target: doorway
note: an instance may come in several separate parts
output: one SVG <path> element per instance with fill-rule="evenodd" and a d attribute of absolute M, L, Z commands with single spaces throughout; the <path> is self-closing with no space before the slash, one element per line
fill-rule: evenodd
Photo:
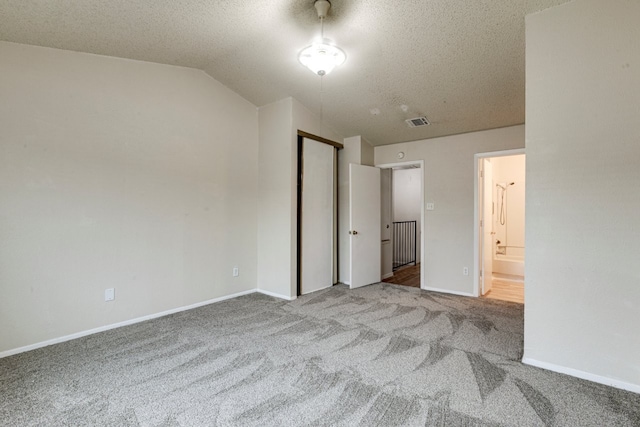
<path fill-rule="evenodd" d="M 525 278 L 524 274 L 525 252 L 525 157 L 524 150 L 511 150 L 501 152 L 476 154 L 477 167 L 476 228 L 477 246 L 476 295 L 482 297 L 520 303 L 524 303 L 524 292 Z"/>
<path fill-rule="evenodd" d="M 424 210 L 423 205 L 423 177 L 422 162 L 410 162 L 392 165 L 381 165 L 381 221 L 381 275 L 384 282 L 418 288 L 422 288 L 422 230 Z"/>
<path fill-rule="evenodd" d="M 338 231 L 337 214 L 337 150 L 343 148 L 341 144 L 298 130 L 297 222 L 297 296 L 320 290 L 332 286 L 337 282 L 338 270 L 338 258 L 337 235 Z"/>

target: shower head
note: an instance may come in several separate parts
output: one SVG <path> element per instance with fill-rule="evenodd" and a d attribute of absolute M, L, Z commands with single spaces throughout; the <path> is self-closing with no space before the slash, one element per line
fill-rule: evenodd
<path fill-rule="evenodd" d="M 514 182 L 507 183 L 503 184 L 505 185 L 499 184 L 497 184 L 495 185 L 503 190 L 505 190 L 510 186 L 515 184 L 515 182 Z"/>

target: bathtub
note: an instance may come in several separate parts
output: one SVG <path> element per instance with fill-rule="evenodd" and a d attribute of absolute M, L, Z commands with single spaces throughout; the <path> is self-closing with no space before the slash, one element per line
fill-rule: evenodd
<path fill-rule="evenodd" d="M 493 261 L 493 272 L 507 275 L 520 276 L 524 277 L 524 256 L 518 255 L 507 255 L 495 254 Z"/>

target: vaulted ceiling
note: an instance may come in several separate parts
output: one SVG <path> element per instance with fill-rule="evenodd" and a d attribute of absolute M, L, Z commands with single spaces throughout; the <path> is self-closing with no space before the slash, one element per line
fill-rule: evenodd
<path fill-rule="evenodd" d="M 374 145 L 380 145 L 507 126 L 524 123 L 525 89 L 525 15 L 563 3 L 569 0 L 331 0 L 332 7 L 325 22 L 325 35 L 347 52 L 347 62 L 322 79 L 323 121 L 345 136 L 361 135 Z M 319 35 L 320 26 L 312 0 L 5 0 L 0 3 L 0 40 L 197 68 L 201 69 L 259 107 L 292 95 L 315 113 L 320 112 L 321 78 L 297 63 L 297 53 Z M 410 129 L 403 120 L 425 115 L 432 125 Z"/>

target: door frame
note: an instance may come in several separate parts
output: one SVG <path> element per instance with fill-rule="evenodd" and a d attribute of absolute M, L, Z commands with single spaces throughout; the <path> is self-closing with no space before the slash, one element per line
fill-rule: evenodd
<path fill-rule="evenodd" d="M 297 129 L 297 192 L 296 196 L 297 200 L 296 239 L 296 296 L 301 296 L 301 275 L 302 253 L 302 206 L 303 162 L 304 156 L 303 149 L 304 145 L 303 142 L 304 138 L 314 140 L 334 147 L 334 199 L 335 207 L 334 211 L 335 229 L 335 242 L 334 244 L 335 252 L 332 256 L 336 267 L 336 278 L 339 277 L 339 245 L 337 244 L 339 235 L 338 178 L 338 166 L 337 151 L 343 149 L 344 145 L 326 138 Z"/>
<path fill-rule="evenodd" d="M 420 288 L 426 290 L 427 288 L 425 278 L 425 265 L 424 261 L 425 253 L 425 235 L 424 231 L 425 227 L 425 197 L 424 193 L 425 185 L 424 179 L 425 175 L 424 166 L 424 160 L 415 160 L 413 161 L 398 162 L 381 164 L 376 164 L 375 167 L 382 169 L 391 169 L 395 167 L 399 167 L 415 165 L 419 165 L 421 179 L 420 180 L 420 200 L 421 206 L 420 249 Z"/>
<path fill-rule="evenodd" d="M 486 158 L 503 157 L 524 154 L 526 155 L 526 148 L 514 149 L 480 153 L 476 153 L 474 157 L 474 253 L 475 267 L 473 273 L 474 286 L 473 295 L 475 297 L 481 296 L 481 285 L 479 272 L 482 268 L 482 253 L 481 246 L 482 242 L 481 229 L 479 224 L 480 220 L 480 209 L 482 209 L 481 201 L 479 198 L 479 186 L 481 182 L 479 174 L 480 170 L 480 161 Z"/>
<path fill-rule="evenodd" d="M 497 159 L 496 158 L 483 158 L 478 161 L 479 172 L 478 183 L 478 204 L 479 226 L 480 230 L 479 237 L 479 250 L 480 257 L 478 269 L 479 273 L 479 296 L 483 296 L 490 292 L 492 285 L 492 278 L 488 280 L 486 275 L 493 274 L 493 255 L 495 235 L 494 226 L 494 219 L 495 207 L 493 194 L 494 192 L 493 167 L 492 159 Z M 488 201 L 490 201 L 491 209 L 491 213 L 487 216 L 489 205 Z M 488 245 L 490 246 L 490 250 L 486 251 Z M 490 253 L 491 259 L 487 259 Z M 492 219 L 489 223 L 489 217 Z M 489 264 L 491 268 L 487 268 Z M 490 169 L 491 173 L 488 173 Z"/>

